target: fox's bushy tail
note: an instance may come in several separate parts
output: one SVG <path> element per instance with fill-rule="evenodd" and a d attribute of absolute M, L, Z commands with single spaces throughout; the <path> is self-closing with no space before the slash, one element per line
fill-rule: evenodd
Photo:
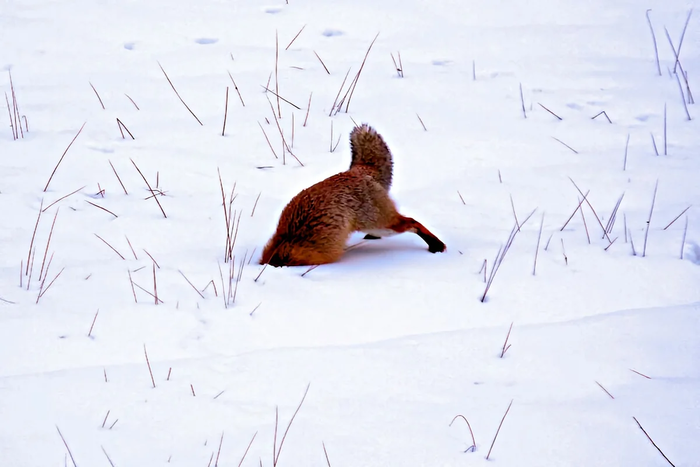
<path fill-rule="evenodd" d="M 392 170 L 393 164 L 391 152 L 381 136 L 372 128 L 368 124 L 364 124 L 354 128 L 350 135 L 352 162 L 351 160 L 350 170 L 361 170 L 370 175 L 388 191 L 392 182 Z"/>

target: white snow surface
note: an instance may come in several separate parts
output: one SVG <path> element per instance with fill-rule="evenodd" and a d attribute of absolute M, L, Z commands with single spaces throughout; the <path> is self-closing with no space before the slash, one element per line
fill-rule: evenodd
<path fill-rule="evenodd" d="M 633 417 L 675 466 L 700 466 L 700 109 L 688 103 L 688 87 L 700 97 L 700 16 L 691 15 L 678 57 L 689 82 L 681 79 L 664 27 L 678 50 L 685 21 L 696 2 L 678 0 L 386 1 L 183 1 L 5 0 L 0 6 L 0 86 L 10 106 L 0 114 L 0 464 L 4 466 L 238 466 L 255 433 L 243 466 L 474 466 L 669 466 Z M 319 267 L 263 268 L 257 261 L 287 201 L 300 190 L 348 167 L 350 158 L 348 136 L 355 123 L 369 122 L 385 139 L 394 154 L 394 196 L 402 212 L 421 221 L 449 246 L 445 254 L 430 254 L 421 239 L 410 233 L 365 243 L 358 233 L 340 262 Z M 226 226 L 219 174 L 228 200 L 235 185 L 231 216 L 238 220 L 233 269 L 225 260 Z M 486 280 L 518 217 L 519 228 L 482 303 Z M 347 107 L 332 116 L 334 99 L 345 94 L 377 33 Z M 649 8 L 660 60 L 659 77 L 647 14 Z M 202 124 L 180 103 L 159 64 Z M 18 114 L 24 134 L 13 138 L 12 115 Z M 284 149 L 274 114 L 289 146 L 303 166 Z M 135 165 L 149 182 L 167 217 L 163 215 Z M 134 135 L 121 136 L 116 118 Z M 289 420 L 309 390 L 291 426 Z"/>

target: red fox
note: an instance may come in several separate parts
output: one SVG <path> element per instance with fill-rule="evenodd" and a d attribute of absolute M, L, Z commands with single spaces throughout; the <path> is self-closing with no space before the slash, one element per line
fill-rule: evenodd
<path fill-rule="evenodd" d="M 359 231 L 369 234 L 366 238 L 373 238 L 405 232 L 414 232 L 427 243 L 429 251 L 433 253 L 445 251 L 446 245 L 418 221 L 400 214 L 388 193 L 392 182 L 392 156 L 382 137 L 370 126 L 363 124 L 352 131 L 350 136 L 352 161 L 349 170 L 330 177 L 302 191 L 293 198 L 283 210 L 275 233 L 264 248 L 260 263 L 275 266 L 319 265 L 337 261 L 343 254 L 347 240 L 352 232 Z"/>

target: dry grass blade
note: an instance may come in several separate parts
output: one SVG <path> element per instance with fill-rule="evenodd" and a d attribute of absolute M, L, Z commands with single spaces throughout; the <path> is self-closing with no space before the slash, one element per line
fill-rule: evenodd
<path fill-rule="evenodd" d="M 111 211 L 88 200 L 86 200 L 87 203 L 106 212 L 110 214 L 116 218 L 118 218 L 118 216 Z"/>
<path fill-rule="evenodd" d="M 449 426 L 453 426 L 452 425 L 456 419 L 457 420 L 459 418 L 463 419 L 466 423 L 468 427 L 471 436 L 472 444 L 465 452 L 469 452 L 470 451 L 475 452 L 476 450 L 476 444 L 474 435 L 470 424 L 466 417 L 460 414 L 457 414 L 450 423 Z"/>
<path fill-rule="evenodd" d="M 127 191 L 118 174 L 112 163 L 108 160 L 109 163 L 115 175 L 119 182 L 119 183 L 123 190 L 126 195 L 128 195 L 128 191 Z"/>
<path fill-rule="evenodd" d="M 416 115 L 424 130 L 424 131 L 428 131 L 421 117 L 416 113 Z"/>
<path fill-rule="evenodd" d="M 246 449 L 238 465 L 238 467 L 241 467 L 248 452 L 251 446 L 257 435 L 257 431 L 253 436 Z"/>
<path fill-rule="evenodd" d="M 615 399 L 615 397 L 604 387 L 597 381 L 593 381 L 612 399 Z"/>
<path fill-rule="evenodd" d="M 164 217 L 164 218 L 168 218 L 154 191 L 150 185 L 148 181 L 139 168 L 133 160 L 134 159 L 130 159 L 130 160 L 142 178 L 146 184 L 149 190 L 153 196 L 153 198 L 156 202 Z"/>
<path fill-rule="evenodd" d="M 350 92 L 345 109 L 346 114 L 348 112 L 350 103 L 355 89 L 360 77 L 369 54 L 373 46 L 379 35 L 379 32 L 377 34 L 370 44 L 363 60 L 357 74 L 354 79 L 352 83 L 351 82 Z"/>
<path fill-rule="evenodd" d="M 42 212 L 44 212 L 59 202 L 75 194 L 85 188 L 87 186 L 84 186 L 58 199 L 49 205 L 45 208 L 43 208 Z"/>
<path fill-rule="evenodd" d="M 311 105 L 311 101 L 313 93 L 314 92 L 311 92 L 309 98 L 307 106 L 306 113 L 303 125 L 303 127 L 306 127 L 310 110 Z"/>
<path fill-rule="evenodd" d="M 611 125 L 612 123 L 612 122 L 608 115 L 607 115 L 606 111 L 602 111 L 600 112 L 591 118 L 592 119 L 594 120 L 595 119 L 599 116 L 602 115 L 604 115 L 607 120 Z"/>
<path fill-rule="evenodd" d="M 138 111 L 139 110 L 141 109 L 139 107 L 132 98 L 127 94 L 125 94 L 125 95 Z"/>
<path fill-rule="evenodd" d="M 72 453 L 67 443 L 58 426 L 56 424 L 56 428 L 61 439 L 70 457 L 74 467 L 77 467 L 77 465 L 74 458 Z"/>
<path fill-rule="evenodd" d="M 638 426 L 643 432 L 647 438 L 658 451 L 671 466 L 675 467 L 675 466 L 668 458 L 653 440 L 650 436 L 642 426 L 636 417 L 632 417 Z"/>
<path fill-rule="evenodd" d="M 508 344 L 509 339 L 512 329 L 513 325 L 513 321 L 510 326 L 504 342 L 502 348 L 501 355 L 500 353 L 500 358 L 503 358 L 507 351 L 511 346 L 512 345 Z"/>
<path fill-rule="evenodd" d="M 91 337 L 91 334 L 95 324 L 97 318 L 99 313 L 99 309 L 98 309 L 95 315 L 91 325 L 88 333 L 88 337 Z M 104 423 L 103 424 L 104 426 Z"/>
<path fill-rule="evenodd" d="M 536 270 L 538 254 L 540 243 L 543 226 L 544 216 L 544 212 L 543 212 L 539 229 L 534 260 L 533 269 L 533 276 L 536 275 Z"/>
<path fill-rule="evenodd" d="M 300 107 L 288 100 L 284 98 L 274 91 L 270 90 L 270 89 L 263 85 L 259 85 L 267 92 L 269 92 L 279 99 L 299 110 L 303 110 Z"/>
<path fill-rule="evenodd" d="M 652 9 L 646 9 L 646 16 L 651 33 L 654 47 L 656 63 L 658 74 L 660 76 L 662 76 L 659 59 L 657 43 L 652 23 L 649 14 Z"/>
<path fill-rule="evenodd" d="M 324 69 L 329 75 L 331 74 L 330 72 L 321 58 L 317 53 L 315 50 L 313 52 L 314 54 L 322 65 Z"/>
<path fill-rule="evenodd" d="M 150 377 L 151 379 L 153 389 L 154 387 L 155 389 L 156 385 L 153 375 L 152 370 L 147 352 L 146 346 L 144 343 L 144 352 Z"/>
<path fill-rule="evenodd" d="M 693 206 L 691 205 L 685 209 L 668 224 L 663 230 L 666 230 L 674 223 L 686 212 Z"/>
<path fill-rule="evenodd" d="M 227 114 L 229 95 L 229 88 L 227 85 L 226 89 L 225 100 L 225 111 L 224 115 L 222 132 L 221 136 L 225 136 L 225 131 L 227 118 Z"/>
<path fill-rule="evenodd" d="M 260 123 L 259 121 L 258 124 L 260 127 L 271 150 L 276 159 L 279 159 L 264 129 Z"/>
<path fill-rule="evenodd" d="M 600 226 L 604 233 L 605 238 L 611 243 L 613 243 L 612 242 L 608 234 L 599 217 L 589 201 L 570 176 L 569 179 L 575 187 L 580 194 L 584 197 L 584 200 L 587 204 L 593 213 Z"/>
<path fill-rule="evenodd" d="M 538 105 L 555 117 L 560 121 L 564 120 L 563 119 L 552 111 L 540 103 L 538 101 Z"/>
<path fill-rule="evenodd" d="M 578 154 L 578 151 L 573 148 L 559 139 L 555 137 L 552 137 L 553 139 L 566 147 L 576 154 Z"/>
<path fill-rule="evenodd" d="M 30 261 L 37 229 L 41 216 L 43 212 L 42 207 L 43 209 L 43 198 L 42 198 L 37 218 L 31 239 L 29 249 L 26 266 L 25 275 L 29 274 Z"/>
<path fill-rule="evenodd" d="M 103 242 L 111 249 L 123 260 L 125 260 L 125 257 L 119 253 L 116 249 L 105 240 L 97 234 L 95 233 L 94 235 Z"/>
<path fill-rule="evenodd" d="M 273 466 L 276 466 L 278 462 L 280 454 L 288 433 L 294 420 L 302 406 L 308 393 L 310 386 L 310 382 L 307 386 L 303 396 L 298 406 L 293 414 L 283 435 L 273 461 Z"/>
<path fill-rule="evenodd" d="M 306 26 L 306 23 L 293 38 L 285 48 L 285 50 L 288 50 L 289 48 L 300 35 L 302 33 Z"/>
<path fill-rule="evenodd" d="M 52 179 L 54 176 L 59 166 L 70 148 L 78 137 L 82 131 L 86 123 L 85 122 L 71 141 L 63 153 L 53 170 L 42 192 L 46 192 Z"/>
<path fill-rule="evenodd" d="M 527 116 L 524 101 L 522 86 L 522 83 L 519 83 L 519 89 L 520 95 L 521 105 L 523 116 L 526 120 Z M 475 79 L 475 71 L 474 69 L 475 65 L 473 61 L 473 63 L 473 71 L 474 81 Z"/>
<path fill-rule="evenodd" d="M 160 63 L 158 61 L 158 65 L 165 76 L 168 82 L 178 98 L 181 102 L 202 127 L 204 125 L 185 102 L 182 98 L 170 79 L 169 77 Z"/>
<path fill-rule="evenodd" d="M 646 255 L 647 242 L 650 225 L 653 213 L 658 186 L 658 181 L 657 179 L 655 186 L 649 216 L 647 221 L 644 240 L 642 257 L 645 257 Z"/>
<path fill-rule="evenodd" d="M 513 401 L 512 399 L 499 425 L 486 457 L 487 461 L 489 458 L 492 450 L 504 421 L 512 405 Z"/>
<path fill-rule="evenodd" d="M 606 232 L 611 233 L 614 227 L 616 220 L 617 213 L 625 194 L 623 191 L 623 193 L 618 199 L 614 208 L 606 225 Z"/>
<path fill-rule="evenodd" d="M 236 83 L 233 77 L 230 72 L 227 72 L 232 82 L 241 102 L 243 107 L 245 107 L 245 104 L 242 98 L 242 96 Z"/>
<path fill-rule="evenodd" d="M 89 84 L 97 97 L 102 108 L 105 109 L 105 107 L 101 98 L 99 94 L 94 86 L 90 81 Z"/>
<path fill-rule="evenodd" d="M 532 216 L 536 210 L 533 210 L 525 219 L 521 224 L 515 224 L 510 233 L 505 245 L 500 247 L 492 266 L 486 285 L 484 292 L 480 300 L 482 303 L 486 301 L 486 297 L 498 271 L 519 230 Z"/>
<path fill-rule="evenodd" d="M 193 288 L 198 295 L 203 299 L 205 298 L 203 295 L 192 283 L 185 275 L 181 270 L 178 270 L 178 271 L 192 288 Z"/>
<path fill-rule="evenodd" d="M 38 303 L 39 301 L 45 294 L 60 276 L 65 269 L 66 268 L 62 268 L 59 272 L 51 281 L 45 289 L 43 287 L 43 281 L 42 283 L 42 287 L 35 303 L 39 304 Z"/>
<path fill-rule="evenodd" d="M 110 457 L 106 451 L 103 446 L 100 446 L 108 461 L 110 463 L 111 467 L 115 467 L 115 465 L 112 461 Z"/>
<path fill-rule="evenodd" d="M 568 224 L 573 218 L 579 209 L 581 209 L 581 206 L 590 192 L 590 191 L 591 190 L 587 191 L 585 195 L 583 195 L 584 199 L 583 200 L 579 199 L 577 207 L 565 223 L 560 229 L 560 232 L 564 230 Z"/>
<path fill-rule="evenodd" d="M 333 115 L 334 110 L 336 114 L 339 110 L 339 106 L 343 104 L 338 105 L 338 99 L 343 89 L 351 68 L 349 68 L 342 82 L 338 92 L 334 100 L 333 104 L 329 113 L 329 117 Z"/>
<path fill-rule="evenodd" d="M 39 280 L 41 280 L 43 276 L 45 263 L 53 233 L 55 225 L 60 208 L 58 208 L 53 219 L 49 234 L 47 241 L 45 250 L 42 262 L 39 276 Z"/>

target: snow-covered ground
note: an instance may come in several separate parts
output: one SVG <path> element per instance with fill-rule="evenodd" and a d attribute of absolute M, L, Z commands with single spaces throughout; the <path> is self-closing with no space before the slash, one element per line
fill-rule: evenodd
<path fill-rule="evenodd" d="M 238 466 L 250 442 L 243 465 L 454 466 L 496 464 L 507 466 L 668 466 L 638 423 L 675 466 L 700 465 L 700 110 L 682 100 L 700 92 L 700 23 L 696 12 L 683 28 L 694 2 L 677 0 L 397 1 L 192 2 L 155 0 L 140 2 L 21 0 L 0 5 L 0 89 L 8 96 L 0 117 L 0 409 L 0 464 L 10 466 L 116 465 Z M 368 122 L 383 135 L 394 155 L 394 196 L 403 214 L 417 218 L 449 245 L 445 254 L 429 254 L 422 240 L 410 233 L 373 242 L 354 235 L 341 262 L 316 268 L 264 268 L 256 263 L 285 203 L 298 191 L 349 166 L 348 136 L 355 123 Z M 234 262 L 226 261 L 227 219 L 235 235 Z M 663 27 L 667 28 L 689 83 L 684 81 Z M 647 13 L 654 28 L 660 61 L 659 77 Z M 334 109 L 355 81 L 353 97 Z M 309 387 L 286 438 L 285 430 Z"/>

